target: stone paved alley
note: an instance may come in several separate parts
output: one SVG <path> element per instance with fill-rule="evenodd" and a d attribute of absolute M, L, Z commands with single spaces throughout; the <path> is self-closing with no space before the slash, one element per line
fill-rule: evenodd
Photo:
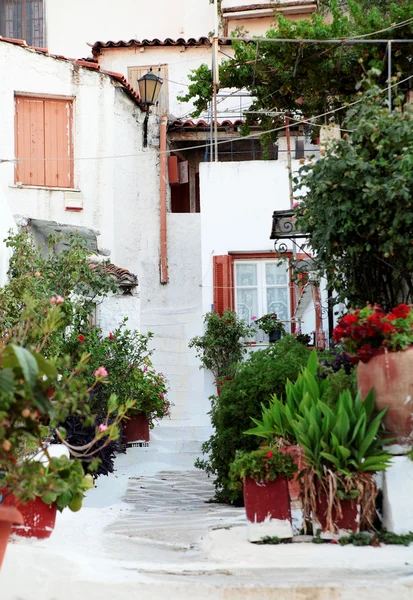
<path fill-rule="evenodd" d="M 55 530 L 49 540 L 17 540 L 9 546 L 0 580 L 1 600 L 122 600 L 126 599 L 153 600 L 160 598 L 225 599 L 327 600 L 380 599 L 408 600 L 413 598 L 413 547 L 360 548 L 302 543 L 279 546 L 259 546 L 248 543 L 245 538 L 246 523 L 243 509 L 208 503 L 213 495 L 213 483 L 200 471 L 163 471 L 137 475 L 125 469 L 110 478 L 101 478 L 98 488 L 91 492 L 84 508 L 78 513 L 66 512 L 59 516 Z M 114 502 L 114 489 L 120 497 Z"/>

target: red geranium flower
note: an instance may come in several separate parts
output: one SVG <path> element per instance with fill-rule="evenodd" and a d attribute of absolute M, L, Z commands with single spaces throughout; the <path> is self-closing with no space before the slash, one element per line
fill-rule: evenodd
<path fill-rule="evenodd" d="M 345 315 L 341 320 L 340 324 L 343 325 L 352 325 L 358 322 L 358 318 L 356 315 L 352 314 L 347 314 L 349 315 Z"/>
<path fill-rule="evenodd" d="M 109 339 L 113 341 L 114 340 L 114 336 L 112 332 L 110 332 L 109 337 Z"/>
<path fill-rule="evenodd" d="M 271 450 L 267 453 L 266 457 L 269 459 L 271 459 L 273 457 L 273 453 Z"/>
<path fill-rule="evenodd" d="M 406 318 L 410 312 L 410 311 L 409 307 L 405 304 L 400 304 L 400 305 L 394 308 L 393 307 L 392 313 L 397 316 L 395 317 L 398 318 Z"/>
<path fill-rule="evenodd" d="M 85 336 L 84 336 L 81 334 L 80 333 L 77 337 L 79 341 L 84 342 L 85 340 Z"/>

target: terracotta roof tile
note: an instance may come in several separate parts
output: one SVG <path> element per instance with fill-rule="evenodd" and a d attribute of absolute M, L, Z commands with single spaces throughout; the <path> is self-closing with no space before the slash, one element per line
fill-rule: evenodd
<path fill-rule="evenodd" d="M 0 36 L 0 41 L 22 47 L 26 50 L 47 56 L 55 59 L 62 60 L 75 64 L 78 66 L 96 71 L 108 76 L 122 85 L 127 94 L 136 102 L 144 112 L 148 109 L 141 103 L 139 94 L 134 89 L 122 74 L 108 71 L 101 68 L 94 59 L 79 59 L 71 58 L 61 55 L 49 53 L 48 49 L 44 48 L 40 48 L 32 46 L 28 46 L 24 40 L 9 38 Z"/>
<path fill-rule="evenodd" d="M 210 128 L 210 123 L 204 120 L 192 121 L 194 120 L 186 120 L 184 121 L 180 120 L 176 120 L 169 123 L 169 129 L 183 129 L 206 128 Z M 246 122 L 242 119 L 238 119 L 233 121 L 229 120 L 224 120 L 218 123 L 218 127 L 229 127 L 233 128 L 244 124 Z"/>
<path fill-rule="evenodd" d="M 166 46 L 173 47 L 179 46 L 190 47 L 211 46 L 211 40 L 207 37 L 202 37 L 198 38 L 190 38 L 186 39 L 182 38 L 175 39 L 169 38 L 162 40 L 155 38 L 150 40 L 146 39 L 141 40 L 133 39 L 126 41 L 125 40 L 115 41 L 110 40 L 106 42 L 100 41 L 96 41 L 92 46 L 92 52 L 94 56 L 99 55 L 101 49 L 111 48 L 142 47 L 149 47 Z M 231 45 L 231 41 L 220 39 L 219 42 L 220 45 Z"/>
<path fill-rule="evenodd" d="M 128 287 L 126 288 L 135 287 L 138 285 L 138 281 L 137 276 L 130 272 L 129 270 L 118 267 L 113 264 L 107 264 L 103 266 L 103 267 L 106 272 L 114 276 L 117 282 L 120 287 Z M 100 263 L 92 262 L 89 265 L 90 270 L 95 270 Z"/>

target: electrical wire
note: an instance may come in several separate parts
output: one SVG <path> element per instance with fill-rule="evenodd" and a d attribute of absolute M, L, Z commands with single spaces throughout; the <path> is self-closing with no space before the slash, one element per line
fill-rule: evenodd
<path fill-rule="evenodd" d="M 309 118 L 303 118 L 296 121 L 296 124 L 309 124 L 315 126 L 322 126 L 312 121 L 337 113 L 363 102 L 363 97 L 350 103 L 346 103 L 339 107 Z M 151 150 L 131 154 L 108 156 L 87 157 L 71 158 L 70 160 L 77 162 L 77 161 L 100 160 L 145 157 L 152 156 Z M 247 139 L 258 138 L 264 135 L 286 130 L 288 125 L 278 127 L 253 133 L 237 138 L 233 138 L 232 142 L 242 141 Z M 0 162 L 9 162 L 13 163 L 19 161 L 51 161 L 68 160 L 67 158 L 38 158 L 34 159 L 30 158 L 23 158 L 19 159 L 0 159 Z M 382 93 L 387 92 L 389 88 L 392 89 L 412 79 L 413 79 L 413 74 L 379 91 Z M 209 146 L 209 143 L 202 145 L 196 145 L 179 149 L 180 152 L 192 150 L 198 150 Z M 227 144 L 229 140 L 220 140 L 217 145 Z M 171 150 L 159 151 L 158 154 L 164 153 L 169 154 Z"/>

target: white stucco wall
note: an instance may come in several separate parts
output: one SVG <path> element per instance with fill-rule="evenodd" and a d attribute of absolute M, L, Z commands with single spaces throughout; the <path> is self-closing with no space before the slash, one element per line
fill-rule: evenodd
<path fill-rule="evenodd" d="M 11 256 L 11 249 L 7 248 L 3 240 L 8 237 L 10 230 L 16 230 L 16 224 L 9 206 L 6 197 L 0 195 L 0 216 L 1 214 L 0 223 L 0 286 L 3 286 L 7 280 L 7 273 L 9 266 L 9 260 Z M 0 164 L 0 174 L 2 168 L 8 163 Z"/>
<path fill-rule="evenodd" d="M 193 37 L 197 38 L 208 35 L 214 26 L 214 6 L 207 0 L 155 0 L 148 2 L 142 0 L 125 0 L 115 3 L 110 0 L 46 0 L 47 43 L 52 52 L 77 57 L 89 55 L 90 49 L 86 44 L 98 41 L 138 39 Z"/>
<path fill-rule="evenodd" d="M 113 294 L 105 298 L 97 307 L 96 318 L 97 325 L 102 329 L 104 337 L 108 335 L 121 325 L 124 319 L 127 318 L 126 328 L 132 330 L 140 331 L 140 302 L 138 293 L 136 292 L 132 295 Z"/>
<path fill-rule="evenodd" d="M 99 63 L 103 69 L 121 73 L 128 77 L 128 68 L 142 66 L 148 67 L 153 65 L 155 73 L 157 65 L 168 65 L 168 77 L 164 84 L 168 86 L 169 108 L 168 112 L 170 120 L 175 119 L 189 119 L 194 109 L 193 102 L 182 102 L 177 99 L 178 96 L 184 96 L 188 91 L 188 86 L 191 82 L 188 77 L 191 72 L 203 64 L 211 66 L 212 62 L 212 48 L 208 46 L 186 48 L 182 47 L 157 46 L 155 47 L 125 47 L 102 49 L 98 57 Z M 221 89 L 218 95 L 218 120 L 238 118 L 242 117 L 242 110 L 247 109 L 251 102 L 249 98 L 242 98 L 237 96 L 223 97 L 236 90 Z M 227 56 L 233 56 L 233 51 L 230 46 L 224 46 L 220 48 Z M 207 119 L 209 115 L 205 112 L 198 118 Z M 226 60 L 226 56 L 219 54 L 220 61 Z M 131 81 L 132 85 L 137 89 L 137 81 Z"/>
<path fill-rule="evenodd" d="M 142 124 L 144 116 L 138 106 L 114 85 L 110 77 L 70 63 L 35 53 L 7 43 L 0 43 L 0 64 L 8 66 L 2 69 L 0 83 L 0 113 L 2 117 L 2 134 L 0 138 L 0 159 L 13 159 L 15 151 L 14 117 L 15 113 L 14 94 L 19 93 L 74 98 L 74 172 L 75 194 L 83 203 L 83 210 L 76 212 L 65 210 L 65 197 L 67 191 L 43 187 L 16 187 L 14 181 L 14 164 L 2 163 L 0 171 L 0 195 L 6 198 L 13 214 L 19 214 L 34 218 L 52 220 L 63 223 L 92 227 L 100 231 L 99 246 L 112 250 L 112 262 L 117 260 L 115 237 L 116 225 L 114 216 L 119 214 L 118 203 L 122 188 L 128 189 L 126 166 L 133 160 L 134 177 L 147 178 L 151 187 L 151 193 L 157 195 L 157 183 L 150 178 L 153 173 L 147 166 L 151 162 L 156 173 L 156 159 L 152 149 L 142 151 Z M 112 157 L 126 154 L 121 149 L 129 145 L 139 157 L 118 159 L 121 165 Z M 118 143 L 120 121 L 125 124 L 122 133 L 122 142 Z M 123 267 L 130 268 L 132 261 L 126 258 Z M 125 211 L 135 212 L 136 207 L 129 204 Z"/>
<path fill-rule="evenodd" d="M 202 261 L 203 297 L 203 308 L 205 313 L 209 311 L 213 302 L 213 256 L 239 251 L 254 251 L 269 252 L 274 251 L 274 243 L 270 239 L 273 211 L 290 208 L 288 171 L 284 161 L 250 161 L 246 162 L 218 163 L 200 163 Z M 293 171 L 298 168 L 298 161 L 293 160 Z"/>

